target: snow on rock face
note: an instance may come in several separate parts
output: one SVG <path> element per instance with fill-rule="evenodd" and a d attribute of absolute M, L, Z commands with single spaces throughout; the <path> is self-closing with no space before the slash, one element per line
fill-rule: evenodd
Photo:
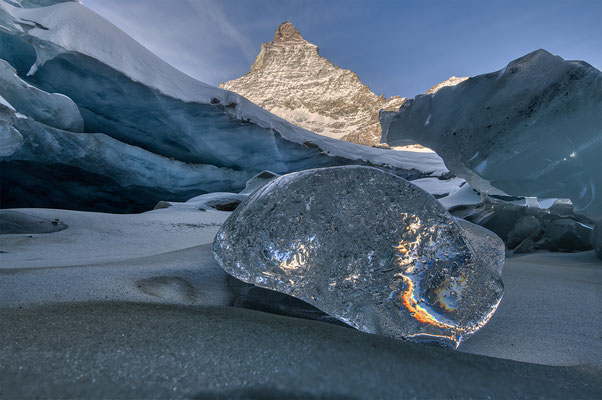
<path fill-rule="evenodd" d="M 484 325 L 494 312 L 502 297 L 503 288 L 501 273 L 504 260 L 504 246 L 499 238 L 487 230 L 462 220 L 454 220 L 433 197 L 405 180 L 374 168 L 352 166 L 309 170 L 281 176 L 255 192 L 236 209 L 217 234 L 213 244 L 216 260 L 226 272 L 248 283 L 294 296 L 347 323 L 362 331 L 418 341 L 436 341 L 457 347 L 461 341 Z"/>
<path fill-rule="evenodd" d="M 16 70 L 5 61 L 0 59 L 0 93 L 18 112 L 28 116 L 38 121 L 57 128 L 70 131 L 81 132 L 84 128 L 84 123 L 77 107 L 73 101 L 64 95 L 47 93 L 32 86 L 20 79 L 16 74 Z"/>
<path fill-rule="evenodd" d="M 190 163 L 212 165 L 257 173 L 266 169 L 280 173 L 321 166 L 368 163 L 389 168 L 408 178 L 448 173 L 441 160 L 435 153 L 427 156 L 369 148 L 317 135 L 290 124 L 255 105 L 237 94 L 201 83 L 175 69 L 157 57 L 116 27 L 82 5 L 70 2 L 37 9 L 21 9 L 0 0 L 0 57 L 11 63 L 28 82 L 46 91 L 65 94 L 77 104 L 84 119 L 86 132 L 104 132 L 121 141 L 167 157 Z"/>
<path fill-rule="evenodd" d="M 462 82 L 469 79 L 471 77 L 459 77 L 453 76 L 448 79 L 434 86 L 427 91 L 426 94 L 431 94 L 435 93 L 442 88 L 445 87 L 455 86 Z"/>
<path fill-rule="evenodd" d="M 285 22 L 277 28 L 273 42 L 262 44 L 260 52 L 251 68 L 250 72 L 237 79 L 219 84 L 220 88 L 231 90 L 244 96 L 256 104 L 298 126 L 323 135 L 366 145 L 375 145 L 380 143 L 381 129 L 377 114 L 380 109 L 397 110 L 406 99 L 397 96 L 386 100 L 384 96 L 378 96 L 362 83 L 355 72 L 336 66 L 319 54 L 317 46 L 304 40 L 298 30 L 289 22 Z"/>
<path fill-rule="evenodd" d="M 570 198 L 575 206 L 575 211 L 595 220 L 602 219 L 602 102 L 602 72 L 582 61 L 566 61 L 543 50 L 539 50 L 513 61 L 500 71 L 474 77 L 454 87 L 444 87 L 432 95 L 420 96 L 406 102 L 398 112 L 382 113 L 383 141 L 392 145 L 410 138 L 434 150 L 441 156 L 452 173 L 467 180 L 470 186 L 483 193 L 560 198 Z"/>

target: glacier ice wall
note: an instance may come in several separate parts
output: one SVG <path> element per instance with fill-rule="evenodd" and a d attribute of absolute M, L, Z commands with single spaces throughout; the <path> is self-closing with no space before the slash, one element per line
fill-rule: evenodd
<path fill-rule="evenodd" d="M 247 178 L 263 170 L 285 173 L 310 168 L 353 164 L 377 166 L 408 179 L 445 176 L 449 173 L 437 154 L 420 154 L 371 148 L 323 137 L 294 126 L 262 109 L 237 94 L 202 83 L 180 72 L 153 54 L 113 25 L 77 2 L 64 2 L 39 8 L 23 8 L 14 1 L 0 0 L 0 58 L 10 64 L 23 85 L 53 98 L 75 103 L 83 120 L 85 133 L 101 133 L 153 155 L 164 157 L 203 168 L 207 166 L 222 169 L 223 181 L 230 185 L 215 190 L 236 191 L 242 189 Z M 28 111 L 23 105 L 23 97 L 11 90 L 3 90 L 17 111 L 30 117 L 38 123 L 48 124 L 61 129 L 81 130 L 40 116 L 39 107 L 34 101 Z M 40 175 L 28 166 L 32 162 L 57 163 L 59 158 L 47 159 L 40 154 L 21 151 L 4 160 L 3 171 L 8 171 L 7 163 L 19 163 L 18 174 Z M 126 163 L 120 168 L 134 176 L 150 162 L 139 164 Z M 94 172 L 99 166 L 89 158 L 82 158 L 77 168 Z M 146 186 L 170 191 L 174 186 L 159 180 L 155 182 L 144 182 Z M 67 155 L 73 150 L 62 133 L 56 143 L 68 146 L 57 153 Z M 200 174 L 210 179 L 203 186 L 215 186 L 216 174 Z M 44 178 L 62 186 L 62 180 L 48 172 Z M 35 141 L 50 138 L 36 133 Z M 75 159 L 65 156 L 71 169 Z M 22 197 L 27 205 L 27 188 L 21 188 L 25 191 Z M 241 178 L 232 178 L 232 171 L 238 171 Z M 46 129 L 53 137 L 58 131 Z M 163 199 L 179 200 L 166 195 Z M 86 141 L 82 135 L 77 140 Z"/>
<path fill-rule="evenodd" d="M 436 151 L 441 156 L 452 173 L 467 180 L 472 187 L 484 193 L 559 198 L 570 198 L 575 206 L 575 211 L 595 220 L 602 219 L 602 72 L 583 61 L 566 61 L 543 50 L 538 50 L 511 62 L 502 70 L 471 78 L 454 87 L 444 88 L 432 95 L 420 96 L 405 103 L 398 112 L 382 112 L 383 141 L 392 145 L 409 138 Z"/>
<path fill-rule="evenodd" d="M 53 128 L 16 112 L 9 103 L 5 102 L 0 107 L 0 182 L 1 189 L 0 207 L 21 207 L 25 198 L 29 207 L 90 209 L 111 212 L 137 212 L 151 209 L 160 200 L 167 198 L 182 201 L 200 193 L 218 191 L 235 187 L 244 187 L 245 183 L 253 174 L 248 171 L 240 171 L 208 165 L 185 163 L 152 153 L 138 147 L 126 144 L 101 133 L 76 133 Z"/>
<path fill-rule="evenodd" d="M 411 175 L 440 175 L 448 172 L 437 155 L 416 155 L 409 152 L 395 152 L 355 145 L 320 136 L 296 127 L 258 107 L 239 95 L 204 84 L 178 71 L 150 52 L 113 25 L 82 5 L 70 2 L 37 9 L 18 9 L 0 1 L 0 21 L 4 22 L 2 42 L 12 44 L 0 47 L 0 57 L 8 61 L 21 75 L 24 69 L 15 65 L 33 61 L 27 72 L 27 80 L 45 91 L 65 94 L 77 104 L 84 118 L 86 132 L 101 131 L 122 141 L 142 147 L 150 151 L 187 162 L 204 163 L 243 169 L 252 169 L 256 172 L 266 169 L 279 173 L 305 168 L 340 164 L 345 162 L 322 156 L 326 155 L 348 159 L 347 163 L 366 163 L 389 166 L 394 169 L 412 171 Z M 16 47 L 24 55 L 15 61 Z"/>
<path fill-rule="evenodd" d="M 48 93 L 26 83 L 17 76 L 16 71 L 8 62 L 0 59 L 0 92 L 3 96 L 18 112 L 31 117 L 38 121 L 57 128 L 77 132 L 83 131 L 84 127 L 84 123 L 78 108 L 72 100 L 66 96 L 55 93 Z"/>

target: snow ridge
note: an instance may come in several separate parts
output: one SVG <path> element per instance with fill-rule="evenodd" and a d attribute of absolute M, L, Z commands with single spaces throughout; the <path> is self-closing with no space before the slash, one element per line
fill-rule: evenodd
<path fill-rule="evenodd" d="M 441 88 L 446 87 L 455 86 L 466 80 L 470 78 L 471 77 L 462 77 L 452 76 L 446 80 L 437 84 L 429 89 L 426 93 L 427 94 L 433 94 L 440 90 Z"/>

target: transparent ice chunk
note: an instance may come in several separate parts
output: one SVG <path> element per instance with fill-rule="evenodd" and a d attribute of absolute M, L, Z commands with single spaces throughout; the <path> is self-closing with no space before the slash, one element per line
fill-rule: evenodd
<path fill-rule="evenodd" d="M 280 176 L 247 198 L 225 222 L 215 239 L 213 249 L 217 260 L 225 271 L 246 282 L 294 296 L 347 323 L 362 331 L 418 341 L 434 341 L 454 347 L 488 321 L 502 298 L 503 286 L 501 275 L 504 258 L 504 243 L 494 234 L 481 227 L 453 218 L 435 198 L 402 178 L 371 167 L 334 167 L 304 171 Z"/>

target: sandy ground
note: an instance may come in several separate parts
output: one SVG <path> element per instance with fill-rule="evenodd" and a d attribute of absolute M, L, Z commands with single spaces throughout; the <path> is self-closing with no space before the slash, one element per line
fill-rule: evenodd
<path fill-rule="evenodd" d="M 353 399 L 445 398 L 595 398 L 601 389 L 594 370 L 543 366 L 468 354 L 390 339 L 320 322 L 228 307 L 177 306 L 123 303 L 73 303 L 66 305 L 0 309 L 0 318 L 11 328 L 0 331 L 0 340 L 4 344 L 0 364 L 0 398 L 44 397 L 109 398 L 204 398 L 285 399 L 318 398 Z"/>
<path fill-rule="evenodd" d="M 0 235 L 0 317 L 2 321 L 0 365 L 0 397 L 30 397 L 51 393 L 68 396 L 133 397 L 266 398 L 299 398 L 319 396 L 373 398 L 452 396 L 471 397 L 515 397 L 526 396 L 599 398 L 602 391 L 602 265 L 591 252 L 570 254 L 540 253 L 507 259 L 504 270 L 505 296 L 492 320 L 454 352 L 365 334 L 331 324 L 272 314 L 327 320 L 319 311 L 283 296 L 253 289 L 228 277 L 211 257 L 210 242 L 229 213 L 192 211 L 173 208 L 135 215 L 115 215 L 56 210 L 13 210 L 33 217 L 59 221 L 68 228 L 53 233 Z M 233 306 L 268 311 L 270 315 Z"/>
<path fill-rule="evenodd" d="M 513 257 L 506 260 L 503 273 L 505 288 L 504 297 L 498 309 L 488 324 L 460 346 L 462 351 L 522 361 L 553 365 L 567 365 L 590 364 L 602 367 L 602 264 L 593 251 L 578 253 L 555 253 L 547 252 Z"/>

